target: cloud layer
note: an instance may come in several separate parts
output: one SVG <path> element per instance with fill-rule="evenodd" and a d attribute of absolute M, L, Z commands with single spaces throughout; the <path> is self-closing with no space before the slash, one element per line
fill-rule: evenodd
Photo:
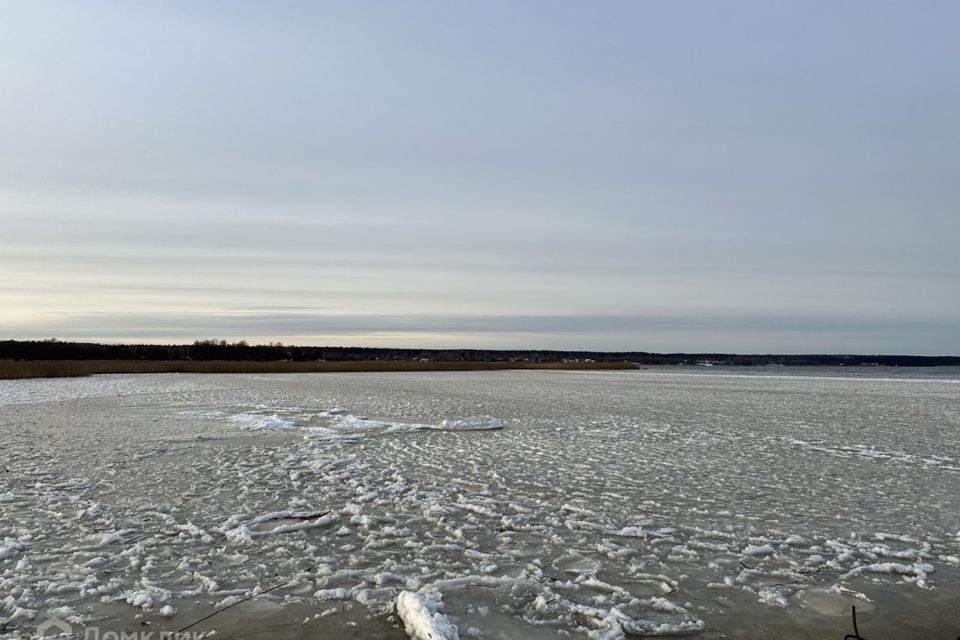
<path fill-rule="evenodd" d="M 0 109 L 0 336 L 175 341 L 214 336 L 309 343 L 643 350 L 838 351 L 959 354 L 960 203 L 960 46 L 951 32 L 960 10 L 949 2 L 916 9 L 868 2 L 787 7 L 749 2 L 686 7 L 620 2 L 591 7 L 578 3 L 288 3 L 281 12 L 255 3 L 234 3 L 230 12 L 183 1 L 126 8 L 95 2 L 76 7 L 40 1 L 0 9 L 0 70 L 5 96 Z"/>

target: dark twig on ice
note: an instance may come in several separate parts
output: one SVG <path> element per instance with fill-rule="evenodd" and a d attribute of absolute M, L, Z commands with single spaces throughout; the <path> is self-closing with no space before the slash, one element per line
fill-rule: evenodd
<path fill-rule="evenodd" d="M 856 606 L 851 606 L 852 621 L 854 632 L 853 634 L 847 634 L 844 638 L 844 640 L 867 640 L 861 636 L 860 636 L 857 623 L 856 612 Z"/>
<path fill-rule="evenodd" d="M 260 592 L 253 594 L 226 606 L 178 630 L 175 634 L 179 634 L 233 607 L 270 592 L 283 588 L 295 585 L 297 582 L 290 582 L 275 586 Z"/>

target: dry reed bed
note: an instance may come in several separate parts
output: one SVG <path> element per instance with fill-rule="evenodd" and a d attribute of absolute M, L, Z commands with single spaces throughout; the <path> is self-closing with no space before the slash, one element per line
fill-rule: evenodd
<path fill-rule="evenodd" d="M 514 370 L 518 369 L 587 370 L 631 369 L 635 366 L 627 362 L 431 362 L 409 361 L 313 361 L 301 362 L 279 361 L 258 362 L 250 361 L 148 361 L 126 360 L 26 361 L 0 360 L 0 379 L 12 379 L 85 376 L 99 374 L 188 373 L 311 373 L 334 372 L 420 372 Z"/>

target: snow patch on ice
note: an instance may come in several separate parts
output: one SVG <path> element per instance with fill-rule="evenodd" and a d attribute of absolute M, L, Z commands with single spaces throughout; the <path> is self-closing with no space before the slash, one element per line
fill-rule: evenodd
<path fill-rule="evenodd" d="M 859 444 L 847 445 L 840 445 L 824 441 L 808 441 L 790 436 L 787 441 L 793 446 L 826 453 L 837 457 L 848 458 L 861 458 L 907 465 L 916 465 L 950 471 L 960 471 L 960 461 L 949 457 L 932 455 L 926 456 L 911 454 L 902 451 L 888 450 L 876 446 Z"/>
<path fill-rule="evenodd" d="M 762 545 L 749 545 L 743 550 L 743 554 L 747 556 L 757 557 L 773 555 L 777 552 L 770 544 L 764 544 Z"/>
<path fill-rule="evenodd" d="M 277 414 L 251 413 L 241 413 L 227 417 L 228 421 L 242 429 L 254 431 L 281 431 L 291 429 L 296 426 L 296 421 L 292 418 L 281 416 Z"/>
<path fill-rule="evenodd" d="M 443 430 L 457 431 L 470 430 L 493 430 L 502 429 L 504 425 L 500 419 L 488 416 L 457 419 L 448 418 L 443 420 L 437 428 Z"/>
<path fill-rule="evenodd" d="M 0 561 L 13 557 L 21 552 L 25 549 L 25 545 L 17 540 L 10 538 L 4 538 L 2 542 L 0 542 Z"/>

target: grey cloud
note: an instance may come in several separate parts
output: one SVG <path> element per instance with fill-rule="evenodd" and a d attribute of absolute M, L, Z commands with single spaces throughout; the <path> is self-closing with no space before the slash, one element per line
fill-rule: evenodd
<path fill-rule="evenodd" d="M 294 4 L 282 13 L 244 2 L 227 14 L 204 4 L 173 2 L 121 11 L 97 0 L 76 7 L 41 0 L 0 9 L 13 28 L 0 39 L 0 275 L 0 338 L 51 315 L 71 319 L 73 331 L 106 339 L 140 335 L 185 336 L 253 331 L 267 337 L 334 331 L 361 342 L 393 331 L 412 341 L 436 341 L 438 331 L 489 344 L 545 341 L 570 347 L 640 341 L 655 332 L 662 344 L 732 344 L 739 349 L 956 351 L 949 320 L 960 316 L 958 238 L 960 49 L 952 27 L 960 17 L 957 7 L 944 2 L 924 9 L 857 1 L 832 8 L 829 21 L 818 7 L 757 2 L 693 7 L 614 1 L 599 9 L 575 3 L 389 3 Z M 287 312 L 297 306 L 335 310 L 341 319 L 303 318 Z M 239 318 L 222 309 L 265 309 Z M 151 324 L 149 309 L 164 309 Z"/>

